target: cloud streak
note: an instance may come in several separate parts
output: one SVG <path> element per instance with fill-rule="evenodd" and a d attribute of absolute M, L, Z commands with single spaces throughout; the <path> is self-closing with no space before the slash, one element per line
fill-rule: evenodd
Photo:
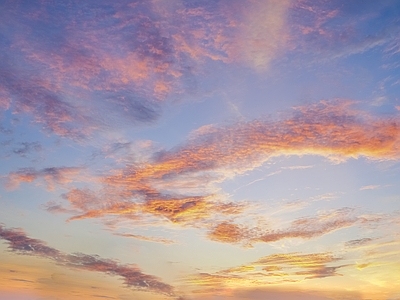
<path fill-rule="evenodd" d="M 263 257 L 249 264 L 222 270 L 215 273 L 201 273 L 189 276 L 185 279 L 189 283 L 201 287 L 203 292 L 207 293 L 208 290 L 213 289 L 218 290 L 247 288 L 263 287 L 267 284 L 277 284 L 287 282 L 299 282 L 305 280 L 336 276 L 340 276 L 337 270 L 348 265 L 337 265 L 343 259 L 336 257 L 329 253 L 314 253 L 310 254 L 290 253 L 285 254 L 274 254 Z"/>
<path fill-rule="evenodd" d="M 27 255 L 36 256 L 52 260 L 58 264 L 66 267 L 102 273 L 122 277 L 126 286 L 137 290 L 148 291 L 171 296 L 175 296 L 173 287 L 161 281 L 157 277 L 143 273 L 137 266 L 131 265 L 122 265 L 110 259 L 104 259 L 96 255 L 88 255 L 80 253 L 74 254 L 67 254 L 46 245 L 43 241 L 27 237 L 25 233 L 21 230 L 15 229 L 8 229 L 0 224 L 0 238 L 8 242 L 10 251 L 20 254 Z"/>
<path fill-rule="evenodd" d="M 316 217 L 310 217 L 298 219 L 292 222 L 288 228 L 284 229 L 269 229 L 254 227 L 256 228 L 249 228 L 245 226 L 226 222 L 218 224 L 210 231 L 208 236 L 212 240 L 227 243 L 242 243 L 248 245 L 259 242 L 272 243 L 284 239 L 296 238 L 307 239 L 315 238 L 327 234 L 336 230 L 342 229 L 356 224 L 359 220 L 352 215 L 352 209 L 340 209 L 330 213 L 322 214 Z"/>

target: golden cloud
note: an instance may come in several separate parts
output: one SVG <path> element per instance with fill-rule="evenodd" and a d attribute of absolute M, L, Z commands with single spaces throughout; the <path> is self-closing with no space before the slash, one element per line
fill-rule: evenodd
<path fill-rule="evenodd" d="M 335 276 L 340 276 L 337 270 L 348 265 L 337 265 L 337 263 L 343 259 L 334 256 L 330 253 L 319 253 L 306 254 L 298 253 L 276 254 L 263 257 L 249 264 L 222 270 L 215 273 L 202 273 L 190 275 L 186 280 L 187 283 L 195 286 L 201 286 L 206 291 L 213 288 L 218 289 L 230 288 L 237 289 L 241 287 L 245 288 L 262 287 L 268 284 L 277 284 L 287 282 L 298 282 L 303 280 Z"/>

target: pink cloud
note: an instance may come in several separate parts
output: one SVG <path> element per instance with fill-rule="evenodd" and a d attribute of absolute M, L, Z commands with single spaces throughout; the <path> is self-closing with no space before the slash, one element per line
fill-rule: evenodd
<path fill-rule="evenodd" d="M 30 183 L 36 180 L 43 179 L 46 184 L 48 189 L 50 190 L 54 189 L 55 185 L 64 185 L 71 182 L 75 180 L 77 175 L 82 171 L 82 168 L 74 167 L 52 167 L 50 168 L 46 168 L 39 170 L 37 170 L 30 168 L 21 169 L 15 172 L 11 172 L 7 177 L 6 187 L 9 189 L 13 189 L 17 188 L 22 183 Z"/>
<path fill-rule="evenodd" d="M 27 237 L 23 231 L 18 229 L 8 229 L 0 224 L 0 238 L 8 242 L 10 250 L 18 254 L 36 256 L 52 260 L 58 264 L 70 268 L 79 269 L 96 272 L 101 272 L 105 274 L 122 277 L 126 286 L 138 290 L 147 291 L 167 295 L 173 297 L 175 296 L 174 288 L 170 285 L 163 282 L 157 277 L 143 273 L 136 265 L 123 265 L 110 259 L 104 259 L 96 255 L 88 255 L 80 253 L 72 254 L 67 254 L 46 245 L 43 241 Z"/>

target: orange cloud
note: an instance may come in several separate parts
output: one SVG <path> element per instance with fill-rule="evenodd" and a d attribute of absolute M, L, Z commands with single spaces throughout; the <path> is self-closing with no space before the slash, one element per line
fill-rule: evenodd
<path fill-rule="evenodd" d="M 275 228 L 252 228 L 232 223 L 227 217 L 239 214 L 250 205 L 223 201 L 224 195 L 215 187 L 221 182 L 236 175 L 256 168 L 275 156 L 306 155 L 316 155 L 325 157 L 333 161 L 344 161 L 349 158 L 365 157 L 374 160 L 399 160 L 400 127 L 396 118 L 377 118 L 354 108 L 351 101 L 339 100 L 335 101 L 324 101 L 306 106 L 295 107 L 292 114 L 284 115 L 278 120 L 259 120 L 219 127 L 209 125 L 206 130 L 197 130 L 186 143 L 167 151 L 159 151 L 141 162 L 113 172 L 113 174 L 99 179 L 104 188 L 98 192 L 92 192 L 88 190 L 72 190 L 63 197 L 80 213 L 69 220 L 100 217 L 111 215 L 142 219 L 147 216 L 185 226 L 200 226 L 210 229 L 208 237 L 216 241 L 238 243 L 272 242 L 288 238 L 297 238 L 310 239 L 356 224 L 360 220 L 352 216 L 351 210 L 345 209 L 311 218 L 305 218 L 294 221 L 287 229 Z"/>
<path fill-rule="evenodd" d="M 399 131 L 398 119 L 378 119 L 351 108 L 351 102 L 345 101 L 321 102 L 313 105 L 295 108 L 293 115 L 275 122 L 267 121 L 256 121 L 223 127 L 216 127 L 201 134 L 187 143 L 173 150 L 159 154 L 153 161 L 136 168 L 127 168 L 119 175 L 109 177 L 106 182 L 121 185 L 132 186 L 152 180 L 158 180 L 164 177 L 172 178 L 182 174 L 192 174 L 198 172 L 222 172 L 230 170 L 237 172 L 251 169 L 263 163 L 274 156 L 289 155 L 302 155 L 307 154 L 324 156 L 333 159 L 339 159 L 356 158 L 362 156 L 372 159 L 399 159 Z"/>
<path fill-rule="evenodd" d="M 298 219 L 292 222 L 289 228 L 285 229 L 269 229 L 254 227 L 256 228 L 250 228 L 232 223 L 224 222 L 216 225 L 209 233 L 208 237 L 213 240 L 226 243 L 243 243 L 249 245 L 260 242 L 270 243 L 289 238 L 297 238 L 308 239 L 318 237 L 340 229 L 354 225 L 360 220 L 352 215 L 352 211 L 348 209 L 341 209 L 329 213 L 320 215 L 316 217 L 311 217 Z"/>
<path fill-rule="evenodd" d="M 343 259 L 335 257 L 329 253 L 315 253 L 311 254 L 291 253 L 286 254 L 275 254 L 263 257 L 249 264 L 222 270 L 215 273 L 200 273 L 189 276 L 186 279 L 189 284 L 202 287 L 202 291 L 206 293 L 208 289 L 234 289 L 262 287 L 268 284 L 277 284 L 287 282 L 298 282 L 303 280 L 327 277 L 338 276 L 337 270 L 347 265 L 337 265 L 337 263 Z"/>
<path fill-rule="evenodd" d="M 230 202 L 220 202 L 213 200 L 213 196 L 207 197 L 171 198 L 160 195 L 144 195 L 146 200 L 137 202 L 123 201 L 123 197 L 113 193 L 107 194 L 102 197 L 93 196 L 93 192 L 80 190 L 72 190 L 64 196 L 71 203 L 73 207 L 82 211 L 82 214 L 71 217 L 69 220 L 76 220 L 88 218 L 96 218 L 111 215 L 125 216 L 131 218 L 134 214 L 138 219 L 142 220 L 149 216 L 157 217 L 166 221 L 187 226 L 197 226 L 207 220 L 213 219 L 216 214 L 225 215 L 233 215 L 240 214 L 245 207 L 243 204 L 238 204 Z M 127 200 L 131 195 L 125 195 Z M 115 201 L 111 200 L 114 196 Z"/>
<path fill-rule="evenodd" d="M 236 243 L 240 242 L 245 238 L 247 238 L 246 232 L 242 228 L 235 224 L 224 222 L 219 224 L 209 233 L 208 237 L 212 240 L 229 243 Z"/>

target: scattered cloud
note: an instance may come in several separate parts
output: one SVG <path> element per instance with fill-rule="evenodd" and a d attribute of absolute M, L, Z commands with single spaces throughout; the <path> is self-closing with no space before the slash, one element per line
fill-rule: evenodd
<path fill-rule="evenodd" d="M 395 43 L 398 31 L 398 27 L 395 22 L 386 22 L 384 27 L 381 19 L 387 10 L 393 9 L 392 5 L 389 1 L 384 4 L 380 3 L 358 2 L 348 3 L 344 1 L 334 2 L 318 2 L 307 0 L 294 2 L 292 13 L 293 21 L 291 24 L 291 43 L 296 50 L 302 52 L 308 52 L 317 57 L 327 59 L 341 58 L 363 53 L 374 48 L 381 47 L 389 52 L 393 52 L 392 48 Z M 366 25 L 373 23 L 377 25 L 372 27 Z"/>
<path fill-rule="evenodd" d="M 0 106 L 18 113 L 33 115 L 33 122 L 58 135 L 82 141 L 95 132 L 115 128 L 116 124 L 143 124 L 155 122 L 161 114 L 163 102 L 173 98 L 181 98 L 184 93 L 195 93 L 199 86 L 194 82 L 206 73 L 204 69 L 209 61 L 230 64 L 240 64 L 257 71 L 264 71 L 284 53 L 311 52 L 328 52 L 328 58 L 345 56 L 366 51 L 375 47 L 385 45 L 389 48 L 398 32 L 397 26 L 373 28 L 361 26 L 372 19 L 380 20 L 368 5 L 361 5 L 367 9 L 357 22 L 348 17 L 350 4 L 283 0 L 267 0 L 262 2 L 250 1 L 245 4 L 240 1 L 230 1 L 191 3 L 177 1 L 167 5 L 160 2 L 138 2 L 132 5 L 124 0 L 104 6 L 90 3 L 60 7 L 53 3 L 40 4 L 32 3 L 18 7 L 19 17 L 14 16 L 16 4 L 8 4 L 1 15 L 7 25 L 4 31 L 6 43 L 2 44 L 2 58 L 0 80 Z M 380 9 L 388 9 L 389 5 L 375 4 Z M 85 12 L 92 11 L 95 5 L 97 16 Z"/>
<path fill-rule="evenodd" d="M 315 201 L 334 198 L 333 193 L 310 198 L 311 189 L 299 191 L 287 190 L 291 199 L 300 195 L 301 200 L 279 199 L 267 207 L 274 211 L 265 213 L 249 200 L 241 201 L 222 190 L 227 185 L 234 192 L 264 179 L 266 184 L 289 170 L 301 174 L 314 165 L 298 165 L 283 167 L 236 185 L 229 180 L 254 171 L 278 157 L 317 156 L 327 163 L 336 164 L 360 158 L 370 161 L 398 161 L 400 157 L 400 106 L 392 104 L 397 93 L 387 94 L 397 86 L 394 74 L 378 83 L 380 93 L 372 93 L 378 104 L 363 110 L 360 103 L 345 99 L 327 100 L 295 107 L 272 118 L 247 119 L 245 109 L 239 113 L 241 121 L 203 126 L 193 131 L 186 140 L 170 148 L 162 149 L 150 141 L 132 143 L 131 139 L 146 137 L 165 142 L 167 137 L 159 134 L 179 121 L 168 122 L 179 113 L 179 120 L 190 120 L 192 111 L 181 111 L 174 104 L 214 95 L 221 96 L 239 111 L 238 102 L 251 95 L 253 104 L 262 100 L 271 110 L 286 99 L 271 100 L 267 97 L 288 89 L 284 80 L 270 91 L 268 87 L 282 70 L 290 72 L 291 90 L 304 80 L 296 69 L 297 61 L 310 65 L 314 61 L 342 60 L 334 65 L 344 72 L 354 72 L 364 57 L 351 61 L 351 57 L 365 53 L 377 54 L 385 63 L 379 72 L 391 72 L 398 67 L 399 31 L 395 1 L 352 1 L 275 0 L 165 1 L 160 0 L 144 1 L 121 0 L 105 3 L 89 0 L 58 3 L 54 1 L 7 1 L 1 4 L 2 33 L 0 37 L 0 83 L 1 133 L 24 136 L 27 123 L 32 126 L 28 134 L 38 129 L 46 133 L 34 139 L 50 138 L 57 147 L 88 143 L 94 146 L 78 149 L 92 152 L 91 169 L 102 173 L 91 180 L 82 180 L 83 167 L 49 167 L 21 168 L 12 161 L 5 164 L 15 170 L 3 175 L 6 189 L 14 189 L 31 183 L 44 186 L 50 191 L 60 187 L 66 192 L 43 206 L 50 213 L 66 213 L 69 222 L 87 219 L 100 219 L 116 236 L 161 244 L 147 246 L 164 247 L 175 242 L 160 235 L 149 236 L 126 230 L 122 233 L 115 227 L 123 223 L 136 226 L 198 229 L 208 241 L 249 247 L 256 243 L 271 246 L 309 241 L 354 226 L 349 234 L 358 234 L 339 243 L 346 253 L 366 252 L 354 266 L 351 272 L 368 273 L 376 266 L 386 266 L 397 257 L 399 218 L 389 218 L 384 212 L 359 215 L 351 208 L 336 209 L 343 201 L 324 203 Z M 346 266 L 344 258 L 323 252 L 314 254 L 290 253 L 269 255 L 252 262 L 215 272 L 213 268 L 188 277 L 186 282 L 210 292 L 236 289 L 232 297 L 261 299 L 290 297 L 295 295 L 266 288 L 272 284 L 292 283 L 320 278 L 338 277 Z M 174 288 L 154 276 L 145 274 L 136 265 L 128 265 L 94 255 L 64 253 L 37 239 L 29 238 L 22 230 L 6 228 L 0 224 L 0 238 L 5 240 L 11 253 L 47 259 L 63 267 L 112 275 L 121 278 L 125 285 L 134 289 L 157 293 L 159 297 L 175 296 Z M 18 161 L 42 150 L 41 142 L 25 141 L 18 143 L 11 139 L 0 142 Z M 160 127 L 138 132 L 136 127 L 152 125 L 161 118 L 164 108 L 169 112 Z M 310 101 L 319 96 L 304 88 L 291 101 L 301 101 L 310 93 Z M 301 209 L 316 204 L 335 209 L 311 212 Z M 389 185 L 358 185 L 359 191 L 377 190 Z M 329 68 L 328 64 L 313 69 L 311 75 Z M 267 186 L 263 206 L 272 198 Z M 93 289 L 92 297 L 110 298 Z M 325 298 L 321 296 L 295 294 L 300 298 Z M 329 82 L 329 88 L 321 92 L 332 93 L 335 83 Z M 27 279 L 12 276 L 11 280 L 29 283 Z M 232 74 L 243 72 L 232 84 Z M 374 278 L 376 287 L 386 278 Z M 206 120 L 215 120 L 218 114 L 210 114 Z M 265 76 L 275 66 L 274 77 Z M 345 206 L 353 206 L 358 200 L 353 199 Z M 374 78 L 387 74 L 374 72 Z M 378 228 L 386 237 L 378 237 Z M 220 88 L 234 88 L 226 93 Z M 363 89 L 354 88 L 358 96 Z M 200 102 L 203 109 L 210 103 Z M 394 203 L 393 196 L 386 201 Z M 362 298 L 358 293 L 352 299 Z"/>
<path fill-rule="evenodd" d="M 46 245 L 43 241 L 27 237 L 23 231 L 18 229 L 8 229 L 0 224 L 0 238 L 8 242 L 10 251 L 20 254 L 36 256 L 48 259 L 53 260 L 59 265 L 65 266 L 70 268 L 79 269 L 96 272 L 100 272 L 111 275 L 122 277 L 126 286 L 138 290 L 148 291 L 171 296 L 175 296 L 173 287 L 163 282 L 155 276 L 145 274 L 136 265 L 123 265 L 109 259 L 104 259 L 96 255 L 88 255 L 80 253 L 72 254 L 67 254 Z"/>
<path fill-rule="evenodd" d="M 201 273 L 188 276 L 186 279 L 189 283 L 202 288 L 205 292 L 210 289 L 222 290 L 232 288 L 239 290 L 243 288 L 263 287 L 267 284 L 277 284 L 285 282 L 297 282 L 305 280 L 312 279 L 335 276 L 340 276 L 337 270 L 348 265 L 337 265 L 343 259 L 334 256 L 330 253 L 315 253 L 311 254 L 291 253 L 285 254 L 275 254 L 263 257 L 249 264 L 222 270 L 215 273 Z"/>
<path fill-rule="evenodd" d="M 160 2 L 137 2 L 133 5 L 123 0 L 106 6 L 89 3 L 61 7 L 52 3 L 11 4 L 7 4 L 0 17 L 7 23 L 4 39 L 8 42 L 1 45 L 2 57 L 0 80 L 0 105 L 15 112 L 33 115 L 33 122 L 40 124 L 44 129 L 60 136 L 82 141 L 94 133 L 125 122 L 132 124 L 146 124 L 157 120 L 161 112 L 161 103 L 172 98 L 182 98 L 182 93 L 198 93 L 197 77 L 202 76 L 207 61 L 221 61 L 227 64 L 241 64 L 256 70 L 266 70 L 272 61 L 282 53 L 287 39 L 287 14 L 291 0 L 280 1 L 268 0 L 261 3 L 251 2 L 244 4 L 240 1 L 203 2 L 199 4 L 176 1 L 167 5 Z M 19 18 L 14 15 L 17 6 Z M 87 13 L 95 10 L 98 14 Z"/>
<path fill-rule="evenodd" d="M 236 202 L 226 201 L 218 188 L 218 184 L 237 175 L 255 169 L 275 156 L 310 155 L 324 156 L 334 163 L 345 161 L 350 158 L 364 157 L 373 160 L 390 160 L 399 158 L 400 129 L 397 118 L 381 119 L 354 108 L 354 103 L 350 101 L 338 100 L 336 101 L 324 101 L 306 106 L 295 107 L 292 113 L 277 120 L 261 120 L 218 127 L 214 126 L 204 131 L 198 131 L 185 143 L 168 151 L 159 151 L 147 156 L 147 159 L 115 171 L 110 175 L 99 178 L 104 188 L 98 191 L 92 191 L 88 189 L 72 189 L 62 197 L 70 203 L 71 207 L 52 207 L 49 211 L 74 210 L 79 211 L 70 220 L 111 216 L 142 220 L 148 217 L 165 224 L 172 223 L 182 226 L 201 227 L 209 230 L 209 238 L 216 241 L 237 243 L 272 242 L 288 238 L 299 238 L 308 239 L 318 237 L 330 232 L 353 225 L 360 220 L 353 216 L 351 210 L 345 208 L 329 214 L 296 220 L 286 229 L 248 228 L 231 222 L 231 216 L 239 216 L 250 208 L 249 204 Z M 59 171 L 45 169 L 39 172 L 28 170 L 15 173 L 13 182 L 31 181 L 49 172 L 49 181 L 65 181 L 68 177 L 62 177 Z"/>
<path fill-rule="evenodd" d="M 7 177 L 6 187 L 9 189 L 13 189 L 17 188 L 20 184 L 25 182 L 29 183 L 39 179 L 43 179 L 46 184 L 48 189 L 50 190 L 54 189 L 55 185 L 64 185 L 71 182 L 76 180 L 76 176 L 82 171 L 82 168 L 76 167 L 52 167 L 46 168 L 40 170 L 36 170 L 32 168 L 24 168 L 14 172 L 9 173 Z"/>

